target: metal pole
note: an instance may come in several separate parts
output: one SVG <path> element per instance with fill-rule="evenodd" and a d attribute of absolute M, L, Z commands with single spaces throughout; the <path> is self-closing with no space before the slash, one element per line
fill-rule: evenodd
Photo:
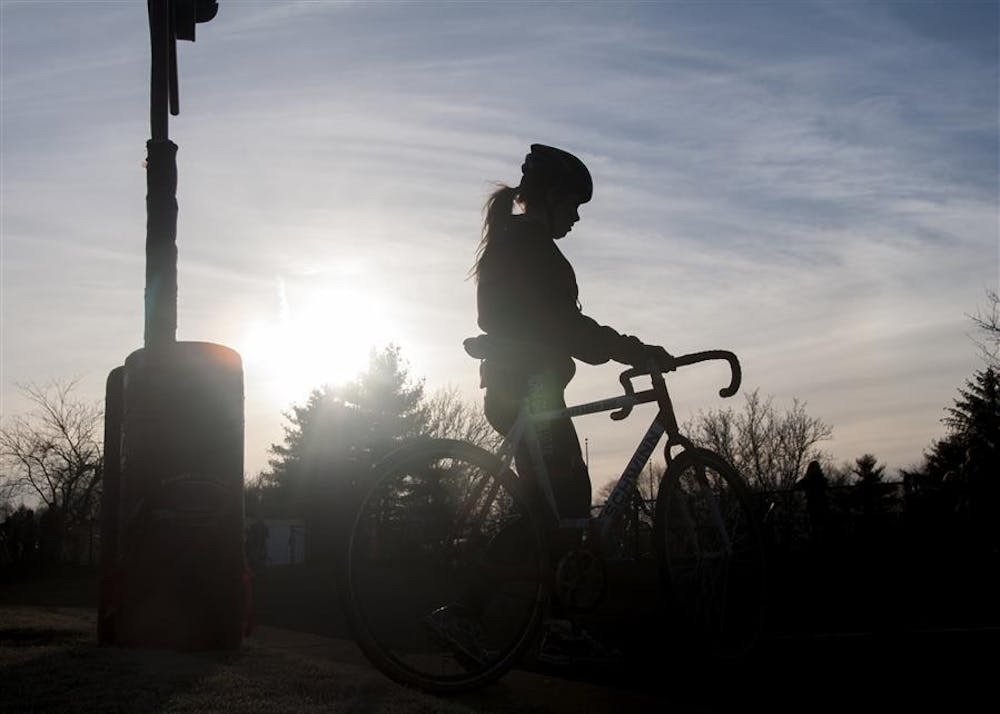
<path fill-rule="evenodd" d="M 155 350 L 172 344 L 176 341 L 177 265 L 176 231 L 177 213 L 176 191 L 177 179 L 176 154 L 177 146 L 168 139 L 168 109 L 171 84 L 171 47 L 175 42 L 172 28 L 170 0 L 147 0 L 150 29 L 151 53 L 151 139 L 147 144 L 147 208 L 146 275 L 144 307 L 144 345 Z"/>
<path fill-rule="evenodd" d="M 146 0 L 149 20 L 151 48 L 151 135 L 153 143 L 168 141 L 168 101 L 171 83 L 171 47 L 173 40 L 171 29 L 171 6 L 169 0 Z"/>

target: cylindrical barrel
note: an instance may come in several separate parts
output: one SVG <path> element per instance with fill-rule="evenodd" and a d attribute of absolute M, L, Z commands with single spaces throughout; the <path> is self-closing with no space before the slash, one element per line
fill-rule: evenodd
<path fill-rule="evenodd" d="M 212 343 L 180 342 L 132 353 L 125 362 L 123 373 L 117 560 L 120 590 L 115 621 L 115 642 L 127 645 L 189 650 L 233 648 L 240 644 L 244 625 L 243 484 L 243 376 L 241 360 L 235 351 Z"/>

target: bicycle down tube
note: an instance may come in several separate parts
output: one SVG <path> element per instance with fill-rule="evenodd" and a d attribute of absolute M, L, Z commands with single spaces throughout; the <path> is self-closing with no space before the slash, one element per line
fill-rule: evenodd
<path fill-rule="evenodd" d="M 653 389 L 637 394 L 628 394 L 556 410 L 550 410 L 532 414 L 527 403 L 523 404 L 518 417 L 499 450 L 501 460 L 505 468 L 509 468 L 514 458 L 518 445 L 525 440 L 538 478 L 539 485 L 553 515 L 557 517 L 560 528 L 578 528 L 586 525 L 590 519 L 566 519 L 559 513 L 547 468 L 545 464 L 535 424 L 559 418 L 579 416 L 613 410 L 629 410 L 635 405 L 658 400 Z M 642 468 L 651 456 L 665 430 L 658 417 L 652 423 L 641 441 L 609 500 L 599 517 L 602 523 L 602 539 L 625 504 Z"/>

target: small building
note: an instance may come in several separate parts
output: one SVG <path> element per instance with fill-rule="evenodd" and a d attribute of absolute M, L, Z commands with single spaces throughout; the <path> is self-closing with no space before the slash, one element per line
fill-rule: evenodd
<path fill-rule="evenodd" d="M 305 524 L 302 519 L 265 519 L 264 522 L 267 527 L 266 554 L 265 566 L 290 565 L 304 564 L 306 549 L 306 535 Z"/>

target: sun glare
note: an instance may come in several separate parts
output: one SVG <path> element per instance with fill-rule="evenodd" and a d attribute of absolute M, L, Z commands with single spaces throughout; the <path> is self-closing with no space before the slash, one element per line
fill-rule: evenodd
<path fill-rule="evenodd" d="M 349 381 L 366 368 L 370 350 L 397 338 L 390 333 L 383 311 L 368 290 L 331 289 L 315 293 L 301 304 L 283 300 L 281 313 L 274 319 L 256 321 L 249 326 L 241 351 L 245 362 L 248 384 L 264 388 L 276 400 L 284 404 L 303 401 L 311 390 L 327 383 L 334 384 Z"/>

